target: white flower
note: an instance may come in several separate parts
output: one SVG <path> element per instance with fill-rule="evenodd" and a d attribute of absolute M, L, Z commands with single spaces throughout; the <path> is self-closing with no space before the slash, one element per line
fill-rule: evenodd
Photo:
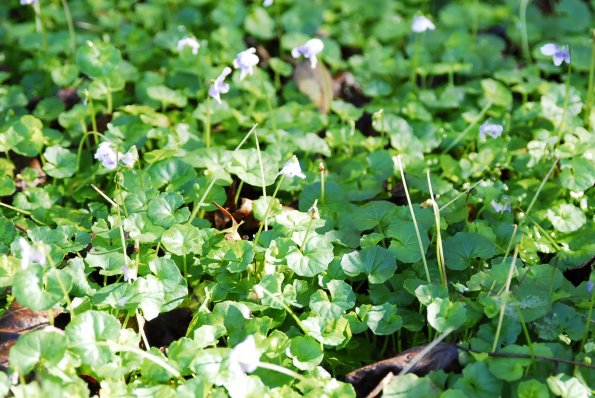
<path fill-rule="evenodd" d="M 182 52 L 185 47 L 190 47 L 193 55 L 197 55 L 200 47 L 199 43 L 195 37 L 187 36 L 178 41 L 177 46 L 177 50 Z"/>
<path fill-rule="evenodd" d="M 511 208 L 510 203 L 506 202 L 503 204 L 498 203 L 493 200 L 492 199 L 491 205 L 494 210 L 498 213 L 511 212 Z"/>
<path fill-rule="evenodd" d="M 291 51 L 292 57 L 298 59 L 301 55 L 310 60 L 312 68 L 315 68 L 317 64 L 317 55 L 323 51 L 324 47 L 324 43 L 318 38 L 314 38 L 307 41 L 304 45 L 295 48 Z"/>
<path fill-rule="evenodd" d="M 119 153 L 119 158 L 120 162 L 127 166 L 127 167 L 132 168 L 134 167 L 134 163 L 138 160 L 138 153 L 137 149 L 135 145 L 131 146 L 126 154 Z"/>
<path fill-rule="evenodd" d="M 254 337 L 253 335 L 249 335 L 245 340 L 234 347 L 231 351 L 229 357 L 229 364 L 231 373 L 236 375 L 250 373 L 254 372 L 258 367 L 260 359 L 261 353 L 257 350 Z"/>
<path fill-rule="evenodd" d="M 105 141 L 100 143 L 94 157 L 101 162 L 103 166 L 109 170 L 113 170 L 117 167 L 118 153 L 115 146 L 109 142 Z"/>
<path fill-rule="evenodd" d="M 273 0 L 264 0 L 263 3 L 263 7 L 269 7 L 273 4 Z"/>
<path fill-rule="evenodd" d="M 232 72 L 230 67 L 225 67 L 221 74 L 217 78 L 213 83 L 208 92 L 210 96 L 216 100 L 221 105 L 221 100 L 220 95 L 228 92 L 230 88 L 228 83 L 224 83 L 225 78 Z"/>
<path fill-rule="evenodd" d="M 486 135 L 488 135 L 492 137 L 492 138 L 496 138 L 500 136 L 501 135 L 503 131 L 503 127 L 502 125 L 486 122 L 481 125 L 479 130 L 480 136 L 482 139 L 486 139 Z"/>
<path fill-rule="evenodd" d="M 233 62 L 233 66 L 237 69 L 240 68 L 240 80 L 243 80 L 246 75 L 252 75 L 254 66 L 258 65 L 259 58 L 256 54 L 256 48 L 252 47 L 248 49 L 237 54 L 236 58 Z"/>
<path fill-rule="evenodd" d="M 423 16 L 415 16 L 413 19 L 412 27 L 412 31 L 418 33 L 424 32 L 428 30 L 433 30 L 435 29 L 435 25 L 427 18 Z"/>
<path fill-rule="evenodd" d="M 297 177 L 304 179 L 306 178 L 302 171 L 298 160 L 295 155 L 285 163 L 282 169 L 279 174 L 283 175 L 290 178 Z"/>
<path fill-rule="evenodd" d="M 543 55 L 548 56 L 552 56 L 554 65 L 559 66 L 564 62 L 570 65 L 570 54 L 569 49 L 567 45 L 561 47 L 560 45 L 549 43 L 542 46 L 540 50 Z"/>
<path fill-rule="evenodd" d="M 29 244 L 27 240 L 21 237 L 19 237 L 18 244 L 20 249 L 21 261 L 21 267 L 24 269 L 28 267 L 31 263 L 44 264 L 46 257 L 43 249 L 35 248 Z"/>
<path fill-rule="evenodd" d="M 37 1 L 39 0 L 20 0 L 20 5 L 28 5 L 37 4 Z"/>

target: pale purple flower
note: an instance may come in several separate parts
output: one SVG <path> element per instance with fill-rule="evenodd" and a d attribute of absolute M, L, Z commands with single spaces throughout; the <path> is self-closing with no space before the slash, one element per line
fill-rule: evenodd
<path fill-rule="evenodd" d="M 498 213 L 511 212 L 511 208 L 510 203 L 506 202 L 503 203 L 503 204 L 495 202 L 496 201 L 492 200 L 491 205 L 494 210 Z"/>
<path fill-rule="evenodd" d="M 419 33 L 424 32 L 428 30 L 434 30 L 435 26 L 429 19 L 424 16 L 416 16 L 413 18 L 412 27 L 412 31 L 416 33 Z"/>
<path fill-rule="evenodd" d="M 304 179 L 306 178 L 302 171 L 298 160 L 295 155 L 285 163 L 282 169 L 279 174 L 283 175 L 290 178 L 297 177 Z"/>
<path fill-rule="evenodd" d="M 37 4 L 38 0 L 20 0 L 20 5 L 28 5 Z"/>
<path fill-rule="evenodd" d="M 246 75 L 252 75 L 254 66 L 258 65 L 259 58 L 256 54 L 256 49 L 253 47 L 248 49 L 237 54 L 236 58 L 233 62 L 233 65 L 236 69 L 240 68 L 240 80 L 244 79 Z"/>
<path fill-rule="evenodd" d="M 254 372 L 258 367 L 260 359 L 261 353 L 257 350 L 254 337 L 253 335 L 249 335 L 245 340 L 234 347 L 229 356 L 229 363 L 230 369 L 233 374 L 242 374 Z"/>
<path fill-rule="evenodd" d="M 231 74 L 232 70 L 230 67 L 225 67 L 221 74 L 217 78 L 209 89 L 208 94 L 213 98 L 221 105 L 221 100 L 220 95 L 228 92 L 230 88 L 229 84 L 224 83 L 225 78 L 230 74 Z"/>
<path fill-rule="evenodd" d="M 540 50 L 543 55 L 548 56 L 552 56 L 553 62 L 555 66 L 560 66 L 564 62 L 570 65 L 570 53 L 568 45 L 560 46 L 556 44 L 552 43 L 548 43 L 543 45 Z"/>
<path fill-rule="evenodd" d="M 134 164 L 138 159 L 138 153 L 137 149 L 135 145 L 133 145 L 125 154 L 121 153 L 119 153 L 119 159 L 121 163 L 130 168 L 134 168 Z"/>
<path fill-rule="evenodd" d="M 593 292 L 594 284 L 594 282 L 593 281 L 589 281 L 587 284 L 587 289 L 589 293 Z"/>
<path fill-rule="evenodd" d="M 193 55 L 197 55 L 200 47 L 199 43 L 195 37 L 187 36 L 178 41 L 177 46 L 177 50 L 182 52 L 185 47 L 190 47 Z"/>
<path fill-rule="evenodd" d="M 263 7 L 270 7 L 273 3 L 275 1 L 271 0 L 264 0 L 263 3 Z"/>
<path fill-rule="evenodd" d="M 488 135 L 493 138 L 497 138 L 498 137 L 502 134 L 503 130 L 503 126 L 502 125 L 486 122 L 480 126 L 479 133 L 481 138 L 485 140 L 486 139 L 486 135 Z"/>
<path fill-rule="evenodd" d="M 94 158 L 100 161 L 104 167 L 109 170 L 113 170 L 117 167 L 118 159 L 118 153 L 114 145 L 106 141 L 100 143 L 96 152 Z"/>
<path fill-rule="evenodd" d="M 27 240 L 21 237 L 18 241 L 18 244 L 20 249 L 21 261 L 21 265 L 22 269 L 26 269 L 31 263 L 44 264 L 46 257 L 44 251 L 29 244 Z"/>
<path fill-rule="evenodd" d="M 295 48 L 291 51 L 291 55 L 296 59 L 302 56 L 310 60 L 311 65 L 312 69 L 316 67 L 317 63 L 317 55 L 321 53 L 324 48 L 324 44 L 319 38 L 314 38 L 309 40 L 303 45 Z"/>

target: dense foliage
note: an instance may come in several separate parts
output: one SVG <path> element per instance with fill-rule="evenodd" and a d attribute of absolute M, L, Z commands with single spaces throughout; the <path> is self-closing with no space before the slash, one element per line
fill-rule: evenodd
<path fill-rule="evenodd" d="M 27 308 L 39 324 L 0 351 L 6 372 L 0 373 L 0 396 L 213 397 L 355 397 L 354 386 L 343 381 L 346 373 L 416 346 L 440 341 L 458 344 L 460 370 L 388 376 L 384 396 L 465 397 L 587 397 L 595 387 L 595 328 L 593 283 L 595 151 L 593 73 L 595 61 L 594 1 L 507 1 L 276 0 L 258 1 L 224 0 L 11 0 L 0 3 L 0 283 L 5 318 Z M 12 332 L 2 325 L 3 340 Z"/>

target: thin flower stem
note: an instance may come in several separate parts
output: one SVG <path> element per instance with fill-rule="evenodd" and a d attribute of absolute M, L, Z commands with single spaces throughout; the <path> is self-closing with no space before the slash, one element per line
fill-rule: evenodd
<path fill-rule="evenodd" d="M 437 252 L 437 261 L 438 265 L 443 286 L 448 288 L 448 284 L 445 266 L 445 262 L 443 248 L 443 244 L 441 234 L 441 228 L 440 211 L 435 201 L 432 185 L 430 177 L 430 171 L 431 170 L 427 169 L 427 180 L 430 193 L 431 200 L 435 218 L 437 244 L 436 248 Z"/>
<path fill-rule="evenodd" d="M 94 184 L 90 184 L 91 187 L 97 192 L 107 201 L 113 206 L 116 208 L 119 208 L 119 205 L 115 202 L 96 186 Z"/>
<path fill-rule="evenodd" d="M 584 114 L 583 118 L 584 120 L 584 125 L 587 130 L 592 127 L 591 124 L 591 111 L 593 100 L 595 93 L 595 89 L 594 85 L 595 79 L 595 29 L 591 29 L 592 37 L 591 59 L 590 63 L 589 76 L 587 92 L 587 97 L 585 103 Z"/>
<path fill-rule="evenodd" d="M 294 320 L 298 326 L 304 333 L 307 336 L 311 336 L 307 330 L 303 325 L 301 321 L 297 315 L 293 312 L 289 306 L 288 306 L 281 300 L 275 295 L 260 285 L 257 287 L 264 292 L 267 296 L 278 304 L 283 307 L 283 308 Z"/>
<path fill-rule="evenodd" d="M 570 87 L 572 70 L 572 65 L 570 62 L 568 65 L 568 70 L 565 89 L 565 94 L 563 106 L 563 110 L 561 118 L 559 123 L 556 129 L 557 137 L 556 144 L 556 148 L 560 144 L 562 137 L 563 133 L 563 129 L 567 113 L 568 106 L 571 86 Z"/>
<path fill-rule="evenodd" d="M 72 59 L 74 60 L 76 55 L 76 35 L 73 22 L 72 16 L 68 4 L 68 0 L 61 0 L 69 32 L 70 38 L 70 42 Z"/>
<path fill-rule="evenodd" d="M 198 203 L 195 203 L 193 210 L 187 224 L 191 224 L 196 217 L 199 211 L 204 204 L 208 195 L 213 187 L 218 178 L 214 177 L 210 182 Z M 241 148 L 255 130 L 258 124 L 255 123 L 248 133 L 244 137 L 242 140 L 233 151 L 231 155 Z M 230 159 L 223 167 L 223 169 L 227 168 L 231 161 Z"/>
<path fill-rule="evenodd" d="M 210 148 L 211 142 L 211 110 L 210 97 L 211 96 L 207 95 L 207 112 L 205 125 L 204 140 L 206 148 Z"/>
<path fill-rule="evenodd" d="M 36 30 L 40 33 L 42 42 L 42 47 L 45 53 L 47 52 L 48 46 L 48 42 L 42 15 L 42 9 L 41 4 L 42 0 L 39 0 L 33 3 L 33 7 L 35 12 L 36 20 Z"/>
<path fill-rule="evenodd" d="M 265 177 L 264 174 L 264 168 L 262 160 L 261 152 L 258 138 L 256 129 L 254 132 L 255 143 L 257 151 L 257 155 L 259 164 L 261 180 L 262 188 L 262 194 L 266 203 L 267 196 L 266 191 Z M 267 222 L 265 218 L 265 230 L 269 229 L 268 228 Z"/>
<path fill-rule="evenodd" d="M 412 86 L 417 87 L 417 68 L 419 60 L 418 60 L 421 49 L 421 35 L 426 33 L 419 34 L 421 33 L 414 33 L 415 35 L 414 53 L 413 57 L 411 61 L 411 69 L 410 82 Z"/>
<path fill-rule="evenodd" d="M 123 346 L 112 342 L 97 342 L 94 344 L 100 345 L 104 345 L 109 347 L 114 351 L 127 352 L 133 353 L 142 357 L 160 366 L 169 373 L 176 378 L 181 379 L 182 377 L 180 373 L 174 368 L 162 359 L 156 356 L 149 352 L 141 350 L 141 349 L 134 347 Z"/>
<path fill-rule="evenodd" d="M 324 204 L 325 200 L 325 169 L 324 164 L 320 161 L 319 168 L 321 181 L 321 185 L 320 192 L 321 203 Z"/>
<path fill-rule="evenodd" d="M 531 0 L 521 0 L 520 3 L 519 11 L 520 29 L 522 45 L 522 52 L 526 62 L 531 64 L 531 57 L 529 47 L 527 29 L 526 14 L 528 5 Z"/>
<path fill-rule="evenodd" d="M 16 212 L 30 216 L 32 213 L 28 211 L 12 206 L 2 202 L 0 202 L 0 206 L 7 208 Z"/>
<path fill-rule="evenodd" d="M 255 236 L 253 243 L 253 248 L 256 248 L 264 225 L 264 222 L 267 218 L 272 208 L 273 203 L 275 198 L 284 179 L 285 175 L 281 173 L 279 180 L 275 189 L 271 197 L 270 197 L 268 205 L 264 215 L 263 222 L 260 223 L 257 233 Z"/>
<path fill-rule="evenodd" d="M 266 88 L 264 79 L 263 74 L 265 72 L 259 71 L 258 72 L 260 73 L 258 73 L 260 77 L 261 87 L 265 96 L 266 101 L 268 109 L 272 127 L 275 134 L 275 136 L 277 136 L 277 132 L 276 119 L 274 115 L 272 104 L 268 91 Z"/>
<path fill-rule="evenodd" d="M 449 206 L 461 197 L 467 194 L 472 190 L 485 179 L 483 178 L 482 178 L 467 189 L 463 192 L 460 193 L 451 200 L 439 208 L 439 212 L 443 210 Z"/>
<path fill-rule="evenodd" d="M 486 113 L 491 107 L 493 103 L 492 101 L 488 101 L 474 120 L 474 121 L 465 128 L 442 152 L 445 153 L 449 152 L 453 148 L 459 143 L 472 128 L 474 128 L 477 123 L 483 118 Z"/>
<path fill-rule="evenodd" d="M 539 187 L 528 207 L 526 211 L 525 212 L 526 215 L 529 215 L 535 203 L 545 184 L 551 174 L 555 168 L 559 160 L 560 159 L 556 159 L 544 178 L 543 178 Z M 521 219 L 521 223 L 525 222 Z"/>
<path fill-rule="evenodd" d="M 258 364 L 259 368 L 271 370 L 279 373 L 284 374 L 302 382 L 307 383 L 309 379 L 307 379 L 298 373 L 279 365 L 274 364 L 266 362 L 259 361 Z"/>
<path fill-rule="evenodd" d="M 510 286 L 514 272 L 516 268 L 516 261 L 518 253 L 518 247 L 515 247 L 515 251 L 514 251 L 505 285 L 505 291 L 501 295 L 501 302 L 499 318 L 498 323 L 495 334 L 492 348 L 492 352 L 495 352 L 498 346 L 499 339 L 502 327 L 505 310 L 507 305 L 509 296 Z"/>
<path fill-rule="evenodd" d="M 425 272 L 428 283 L 432 283 L 429 272 L 428 265 L 426 260 L 420 233 L 415 214 L 413 208 L 409 193 L 401 160 L 400 155 L 397 155 L 397 163 L 399 167 L 403 185 L 407 200 L 410 212 L 413 222 L 417 238 L 421 256 L 424 267 Z"/>
<path fill-rule="evenodd" d="M 113 110 L 113 99 L 111 87 L 108 80 L 107 85 L 107 114 L 110 115 L 112 114 Z"/>

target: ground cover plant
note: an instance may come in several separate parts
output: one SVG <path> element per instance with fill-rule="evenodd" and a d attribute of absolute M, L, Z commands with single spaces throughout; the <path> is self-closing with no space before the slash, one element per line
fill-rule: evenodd
<path fill-rule="evenodd" d="M 593 110 L 595 54 L 594 1 L 507 1 L 259 0 L 11 0 L 0 3 L 0 338 L 0 396 L 285 397 L 423 396 L 430 397 L 588 397 L 595 387 L 594 253 L 595 114 Z"/>

